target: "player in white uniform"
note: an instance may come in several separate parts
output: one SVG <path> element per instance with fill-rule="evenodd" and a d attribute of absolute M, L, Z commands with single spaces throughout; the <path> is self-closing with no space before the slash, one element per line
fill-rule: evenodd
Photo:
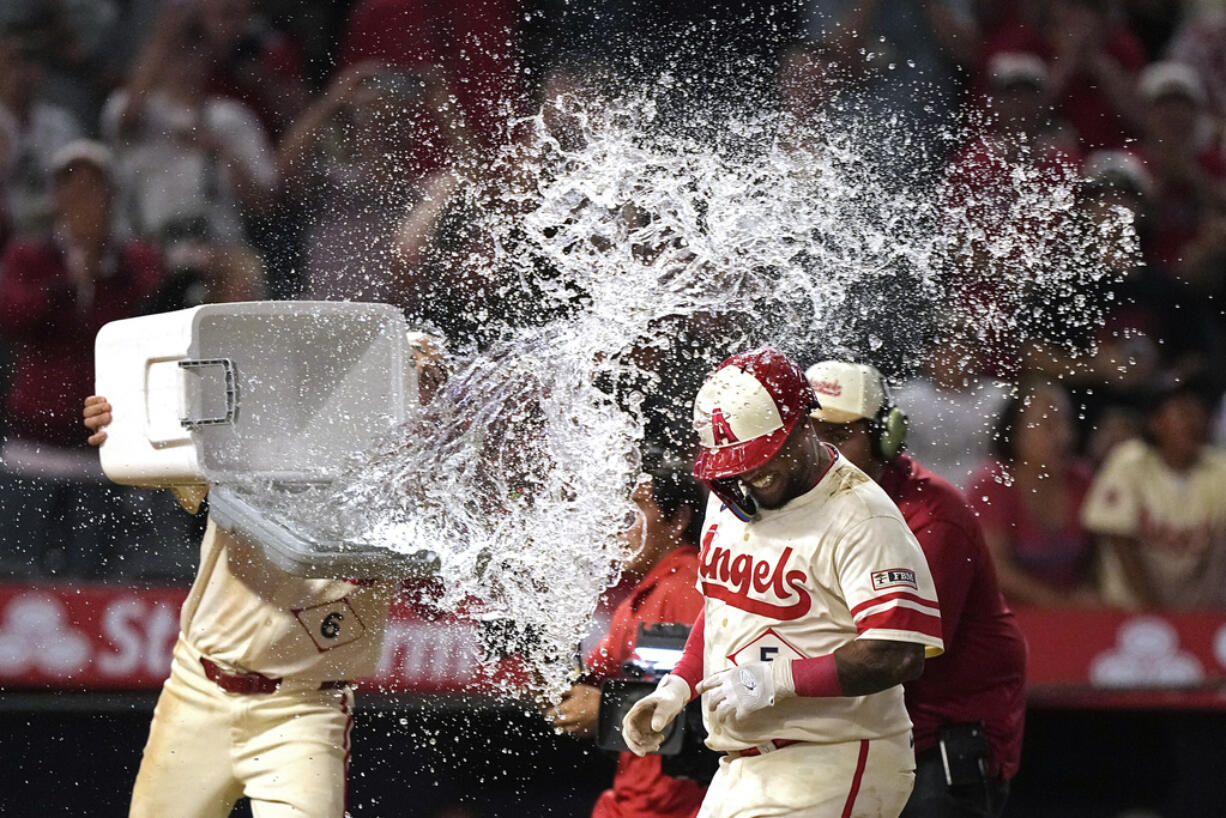
<path fill-rule="evenodd" d="M 379 655 L 390 603 L 399 581 L 307 579 L 283 573 L 250 543 L 219 528 L 210 519 L 202 542 L 200 567 L 182 612 L 171 672 L 160 695 L 134 788 L 129 815 L 133 818 L 225 818 L 239 797 L 248 796 L 255 818 L 343 818 L 346 813 L 346 781 L 354 703 L 352 680 L 372 675 Z M 112 408 L 103 396 L 88 397 L 83 415 L 94 445 L 102 444 Z M 437 379 L 434 349 L 418 345 L 415 352 L 424 402 Z M 194 512 L 208 489 L 175 491 L 181 503 Z"/>
<path fill-rule="evenodd" d="M 906 802 L 914 782 L 914 756 L 901 683 L 920 675 L 925 658 L 943 651 L 938 601 L 923 552 L 894 504 L 873 481 L 818 439 L 807 414 L 819 404 L 801 369 L 776 351 L 765 349 L 728 358 L 706 381 L 696 397 L 694 416 L 702 447 L 693 471 L 713 489 L 704 525 L 699 583 L 706 601 L 678 667 L 628 713 L 622 726 L 627 743 L 640 755 L 659 749 L 663 731 L 694 695 L 703 695 L 709 747 L 726 753 L 704 800 L 700 818 L 898 816 Z"/>
<path fill-rule="evenodd" d="M 1132 608 L 1161 607 L 1188 609 L 1221 609 L 1226 603 L 1226 452 L 1207 444 L 1211 404 L 1197 381 L 1170 381 L 1154 387 L 1147 418 L 1148 438 L 1121 442 L 1102 465 L 1081 509 L 1084 526 L 1099 538 L 1101 591 L 1107 603 Z"/>

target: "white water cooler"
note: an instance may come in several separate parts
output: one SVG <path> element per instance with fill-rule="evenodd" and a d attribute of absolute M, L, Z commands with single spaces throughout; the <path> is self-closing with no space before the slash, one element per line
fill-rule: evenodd
<path fill-rule="evenodd" d="M 152 488 L 209 484 L 210 514 L 218 525 L 255 542 L 272 562 L 291 574 L 319 577 L 409 577 L 429 573 L 436 561 L 428 552 L 409 553 L 320 536 L 270 512 L 256 485 L 273 486 L 291 495 L 297 487 L 326 487 L 338 476 L 342 463 L 409 418 L 417 402 L 416 376 L 408 349 L 405 320 L 399 310 L 387 304 L 281 301 L 210 305 L 108 323 L 96 337 L 96 394 L 105 395 L 115 410 L 99 455 L 104 473 L 115 482 Z"/>

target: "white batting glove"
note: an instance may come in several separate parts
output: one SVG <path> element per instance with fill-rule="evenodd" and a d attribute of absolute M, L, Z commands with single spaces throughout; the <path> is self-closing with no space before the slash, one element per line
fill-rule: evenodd
<path fill-rule="evenodd" d="M 698 694 L 706 694 L 706 709 L 713 726 L 719 725 L 732 716 L 740 720 L 759 710 L 774 706 L 776 701 L 796 696 L 790 659 L 777 659 L 770 662 L 751 662 L 744 665 L 720 671 L 702 680 L 697 687 Z"/>
<path fill-rule="evenodd" d="M 622 733 L 627 745 L 636 755 L 643 756 L 658 750 L 665 740 L 663 731 L 685 708 L 691 698 L 689 685 L 683 678 L 669 674 L 663 677 L 653 692 L 635 703 L 623 719 Z"/>

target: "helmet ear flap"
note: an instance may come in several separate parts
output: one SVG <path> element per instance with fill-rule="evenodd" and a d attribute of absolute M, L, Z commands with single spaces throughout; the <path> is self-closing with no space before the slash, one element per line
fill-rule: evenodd
<path fill-rule="evenodd" d="M 886 403 L 873 420 L 871 439 L 875 457 L 885 462 L 890 462 L 897 458 L 905 445 L 908 428 L 908 418 L 902 410 Z"/>

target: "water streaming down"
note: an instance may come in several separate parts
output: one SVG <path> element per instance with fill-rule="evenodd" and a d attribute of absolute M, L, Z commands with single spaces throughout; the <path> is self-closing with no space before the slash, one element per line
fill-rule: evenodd
<path fill-rule="evenodd" d="M 1119 230 L 1099 232 L 1076 212 L 1076 180 L 1025 164 L 1008 170 L 1006 203 L 978 201 L 950 179 L 885 177 L 877 168 L 882 154 L 911 149 L 906 135 L 857 128 L 852 117 L 822 118 L 804 125 L 773 111 L 675 127 L 676 118 L 661 117 L 659 97 L 672 81 L 665 77 L 654 93 L 607 101 L 559 100 L 580 138 L 559 140 L 540 115 L 518 123 L 516 143 L 460 188 L 483 238 L 483 253 L 457 253 L 452 267 L 489 281 L 489 296 L 533 320 L 502 319 L 496 310 L 480 318 L 491 341 L 481 347 L 452 337 L 454 377 L 419 417 L 355 458 L 337 487 L 314 504 L 318 520 L 298 515 L 293 523 L 400 550 L 433 549 L 440 556 L 443 591 L 438 607 L 511 620 L 533 635 L 532 676 L 550 694 L 563 689 L 574 646 L 584 634 L 601 592 L 615 581 L 626 548 L 616 535 L 625 524 L 628 491 L 640 471 L 638 446 L 651 431 L 650 405 L 665 391 L 700 378 L 708 365 L 748 346 L 767 342 L 805 360 L 818 353 L 874 360 L 895 373 L 914 365 L 922 346 L 944 331 L 951 313 L 976 334 L 976 344 L 1006 345 L 1025 329 L 1037 303 L 1048 307 L 1064 332 L 1081 336 L 1100 323 L 1102 305 L 1085 293 L 1102 283 L 1101 242 L 1113 241 L 1135 251 L 1123 211 Z M 683 417 L 693 393 L 675 394 L 665 416 L 672 446 L 689 446 Z M 681 374 L 649 365 L 662 359 L 696 371 Z"/>

